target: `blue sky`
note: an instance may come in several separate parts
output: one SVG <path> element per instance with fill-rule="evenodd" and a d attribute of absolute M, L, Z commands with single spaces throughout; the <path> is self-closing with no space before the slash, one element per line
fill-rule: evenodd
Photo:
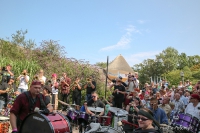
<path fill-rule="evenodd" d="M 120 54 L 124 56 L 130 66 L 139 63 L 148 58 L 155 58 L 155 55 L 170 46 L 173 47 L 179 51 L 179 53 L 184 52 L 188 55 L 199 55 L 200 43 L 200 0 L 119 0 L 59 0 L 55 1 L 51 0 L 32 1 L 22 0 L 0 0 L 0 14 L 1 18 L 0 25 L 0 38 L 4 38 L 9 37 L 18 30 L 28 30 L 27 39 L 34 39 L 38 45 L 43 40 L 58 40 L 60 45 L 64 46 L 68 58 L 73 57 L 77 59 L 84 59 L 92 64 L 99 62 L 105 62 L 108 55 L 110 61 Z"/>

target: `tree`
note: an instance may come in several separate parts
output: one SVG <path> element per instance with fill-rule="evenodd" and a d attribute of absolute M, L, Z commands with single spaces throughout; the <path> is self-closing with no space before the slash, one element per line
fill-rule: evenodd
<path fill-rule="evenodd" d="M 102 68 L 106 68 L 107 67 L 107 63 L 105 62 L 98 62 L 94 65 L 101 67 Z"/>

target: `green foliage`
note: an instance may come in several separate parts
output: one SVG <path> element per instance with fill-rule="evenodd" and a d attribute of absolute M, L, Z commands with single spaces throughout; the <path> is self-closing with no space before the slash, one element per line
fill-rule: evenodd
<path fill-rule="evenodd" d="M 97 62 L 96 65 L 102 68 L 106 68 L 107 67 L 107 63 L 105 62 Z"/>
<path fill-rule="evenodd" d="M 77 60 L 73 58 L 69 58 L 65 57 L 66 55 L 66 51 L 65 53 L 64 47 L 59 44 L 58 41 L 50 40 L 44 40 L 39 44 L 37 48 L 35 46 L 37 45 L 30 39 L 27 40 L 25 36 L 28 32 L 27 30 L 25 31 L 19 30 L 14 34 L 12 34 L 11 40 L 8 40 L 0 39 L 0 67 L 6 66 L 7 64 L 11 64 L 13 67 L 12 71 L 14 72 L 16 78 L 17 77 L 18 77 L 24 69 L 27 69 L 31 80 L 33 79 L 34 75 L 38 74 L 38 70 L 42 69 L 44 70 L 44 74 L 49 80 L 53 73 L 57 73 L 58 77 L 61 77 L 63 72 L 66 72 L 71 79 L 72 79 L 72 83 L 74 82 L 76 77 L 79 77 L 83 86 L 86 84 L 86 78 L 91 75 L 93 75 L 97 83 L 97 90 L 100 95 L 100 97 L 105 95 L 104 87 L 104 83 L 101 82 L 99 73 L 97 67 L 89 64 L 88 62 L 80 60 Z M 82 93 L 82 100 L 86 99 L 85 98 L 85 90 L 83 90 Z"/>
<path fill-rule="evenodd" d="M 194 82 L 196 82 L 197 81 L 199 77 L 197 72 L 195 72 L 200 70 L 200 55 L 188 56 L 184 53 L 179 54 L 177 50 L 171 47 L 168 47 L 168 48 L 164 50 L 156 56 L 156 59 L 147 59 L 142 62 L 142 63 L 134 65 L 133 69 L 139 72 L 139 79 L 141 84 L 143 84 L 146 82 L 150 81 L 150 78 L 159 77 L 161 76 L 162 77 L 166 78 L 173 84 L 177 85 L 181 79 L 180 74 L 181 71 L 185 72 L 184 73 L 184 79 L 189 79 Z"/>

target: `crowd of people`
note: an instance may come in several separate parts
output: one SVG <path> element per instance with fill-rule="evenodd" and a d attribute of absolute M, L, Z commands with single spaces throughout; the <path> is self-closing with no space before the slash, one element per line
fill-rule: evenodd
<path fill-rule="evenodd" d="M 182 81 L 176 86 L 172 84 L 171 88 L 165 79 L 156 84 L 154 83 L 145 83 L 143 88 L 139 88 L 138 74 L 128 74 L 128 78 L 125 83 L 120 75 L 118 78 L 114 79 L 107 77 L 112 83 L 108 86 L 112 93 L 108 98 L 99 98 L 99 97 L 96 91 L 96 83 L 92 75 L 87 77 L 87 81 L 84 85 L 80 83 L 80 78 L 76 77 L 74 83 L 67 75 L 65 72 L 60 79 L 54 72 L 49 80 L 44 76 L 44 71 L 40 70 L 35 76 L 33 81 L 31 81 L 27 70 L 23 70 L 20 76 L 19 75 L 16 79 L 11 65 L 7 65 L 6 67 L 1 68 L 0 104 L 0 111 L 7 106 L 10 97 L 17 96 L 10 111 L 10 120 L 13 131 L 13 133 L 16 133 L 21 123 L 27 114 L 34 112 L 34 108 L 37 107 L 43 110 L 43 113 L 49 114 L 48 113 L 58 109 L 58 95 L 61 95 L 60 100 L 69 104 L 71 102 L 81 107 L 80 110 L 94 116 L 94 113 L 87 108 L 88 106 L 104 108 L 104 111 L 99 114 L 100 116 L 105 115 L 110 115 L 108 108 L 113 107 L 119 108 L 128 111 L 128 122 L 139 125 L 140 128 L 135 131 L 139 133 L 142 130 L 157 132 L 153 127 L 157 126 L 159 130 L 160 124 L 169 125 L 174 118 L 176 116 L 180 113 L 190 114 L 191 116 L 196 117 L 200 122 L 200 81 L 194 85 L 188 80 L 184 83 Z M 86 91 L 85 102 L 81 104 L 82 97 L 81 92 L 84 88 Z M 15 80 L 19 80 L 19 84 L 16 87 Z M 72 95 L 72 99 L 70 99 L 70 95 Z M 30 89 L 28 86 L 30 83 Z"/>

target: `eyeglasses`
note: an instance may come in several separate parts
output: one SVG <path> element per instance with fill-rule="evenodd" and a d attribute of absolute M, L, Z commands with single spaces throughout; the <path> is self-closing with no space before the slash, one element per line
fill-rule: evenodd
<path fill-rule="evenodd" d="M 146 121 L 150 119 L 140 117 L 136 117 L 137 120 Z"/>

